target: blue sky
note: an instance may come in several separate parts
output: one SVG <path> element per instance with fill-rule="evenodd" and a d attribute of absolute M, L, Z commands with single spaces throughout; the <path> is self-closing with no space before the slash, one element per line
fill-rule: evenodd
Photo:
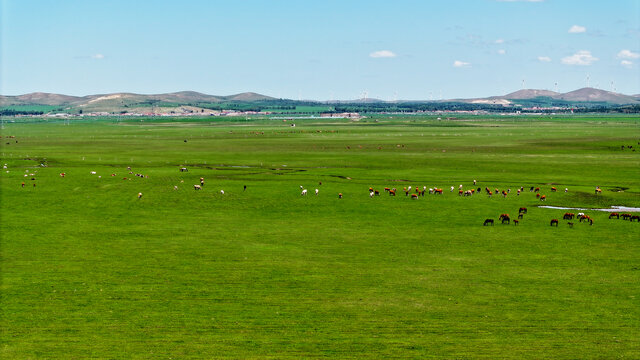
<path fill-rule="evenodd" d="M 0 0 L 0 94 L 14 95 L 38 91 L 78 95 L 115 92 L 158 93 L 191 90 L 219 96 L 251 91 L 277 97 L 325 100 L 358 98 L 366 91 L 369 98 L 394 99 L 466 98 L 506 94 L 524 87 L 565 92 L 586 86 L 588 77 L 590 86 L 630 94 L 640 94 L 640 0 L 592 1 L 549 0 L 367 1 L 278 1 L 142 1 Z"/>

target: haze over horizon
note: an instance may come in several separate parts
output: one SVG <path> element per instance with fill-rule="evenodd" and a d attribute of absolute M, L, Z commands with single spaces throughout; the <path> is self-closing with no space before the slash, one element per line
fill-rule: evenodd
<path fill-rule="evenodd" d="M 32 1 L 0 0 L 0 95 L 11 95 L 44 92 L 78 96 L 102 93 L 128 92 L 146 94 L 168 93 L 186 90 L 215 95 L 254 92 L 278 98 L 325 100 L 367 97 L 386 100 L 409 99 L 472 98 L 506 94 L 524 88 L 566 92 L 588 86 L 630 95 L 640 92 L 640 2 L 633 0 L 611 2 L 564 2 L 548 0 L 485 0 L 431 3 L 416 1 L 367 1 L 307 3 L 288 1 L 234 3 L 213 1 L 134 3 L 119 1 L 104 3 L 76 1 Z"/>

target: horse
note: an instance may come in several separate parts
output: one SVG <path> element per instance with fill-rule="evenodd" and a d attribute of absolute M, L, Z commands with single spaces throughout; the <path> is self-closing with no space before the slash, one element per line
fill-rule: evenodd
<path fill-rule="evenodd" d="M 639 222 L 640 222 L 640 216 L 636 215 L 634 215 L 629 218 L 630 222 L 633 222 L 635 220 Z"/>
<path fill-rule="evenodd" d="M 556 227 L 558 227 L 558 223 L 559 223 L 558 219 L 552 219 L 550 223 L 550 226 L 553 226 L 555 224 Z"/>
<path fill-rule="evenodd" d="M 563 217 L 563 220 L 572 220 L 575 216 L 575 214 L 573 213 L 565 213 Z"/>
<path fill-rule="evenodd" d="M 515 223 L 513 224 L 517 226 L 519 224 L 519 220 L 514 220 L 513 222 Z"/>
<path fill-rule="evenodd" d="M 519 213 L 522 214 L 527 214 L 527 208 L 525 207 L 520 207 L 519 209 Z"/>
<path fill-rule="evenodd" d="M 609 219 L 612 219 L 614 216 L 617 220 L 618 218 L 619 220 L 620 214 L 616 212 L 613 212 L 609 214 Z"/>
<path fill-rule="evenodd" d="M 623 219 L 624 220 L 628 220 L 632 215 L 628 213 L 624 213 L 620 215 Z"/>
<path fill-rule="evenodd" d="M 503 225 L 506 221 L 507 224 L 510 224 L 510 216 L 507 214 L 501 214 L 499 218 L 499 221 L 500 219 Z"/>
<path fill-rule="evenodd" d="M 492 219 L 486 219 L 483 224 L 483 226 L 488 226 L 486 225 L 491 224 L 493 227 L 494 223 L 494 220 Z"/>

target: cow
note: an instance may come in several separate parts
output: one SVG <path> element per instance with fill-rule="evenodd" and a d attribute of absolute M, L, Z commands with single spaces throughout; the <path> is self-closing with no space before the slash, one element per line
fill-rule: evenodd
<path fill-rule="evenodd" d="M 557 219 L 552 219 L 550 223 L 550 226 L 553 226 L 555 224 L 556 227 L 558 227 L 559 220 Z"/>
<path fill-rule="evenodd" d="M 483 224 L 483 226 L 485 226 L 489 225 L 489 224 L 493 226 L 494 224 L 494 220 L 492 219 L 486 219 Z"/>
<path fill-rule="evenodd" d="M 464 191 L 463 190 L 459 190 L 458 194 L 460 195 L 458 196 L 462 196 L 464 193 Z"/>
<path fill-rule="evenodd" d="M 508 193 L 507 192 L 503 190 L 502 193 L 503 197 L 506 198 Z"/>
<path fill-rule="evenodd" d="M 66 175 L 64 172 L 59 174 L 61 175 L 60 176 L 64 178 Z"/>
<path fill-rule="evenodd" d="M 417 200 L 418 199 L 418 195 L 416 194 L 412 194 L 411 197 L 413 200 Z"/>
<path fill-rule="evenodd" d="M 527 214 L 527 208 L 525 207 L 520 207 L 519 209 L 519 213 L 526 214 Z"/>
<path fill-rule="evenodd" d="M 434 194 L 438 194 L 442 195 L 443 193 L 443 189 L 439 188 L 437 188 L 434 190 Z"/>
<path fill-rule="evenodd" d="M 381 193 L 377 190 L 374 190 L 374 194 L 375 196 L 379 196 L 380 194 Z"/>
<path fill-rule="evenodd" d="M 614 216 L 617 220 L 618 218 L 619 220 L 620 214 L 616 212 L 613 212 L 609 214 L 609 219 L 612 219 Z"/>
<path fill-rule="evenodd" d="M 534 190 L 534 192 L 539 192 L 540 190 L 539 186 L 538 188 L 537 186 Z"/>
<path fill-rule="evenodd" d="M 558 191 L 557 190 L 557 188 L 555 187 L 551 187 L 551 191 L 554 192 Z"/>
<path fill-rule="evenodd" d="M 507 214 L 501 214 L 499 218 L 500 219 L 502 224 L 505 224 L 505 221 L 508 224 L 510 224 L 510 216 Z"/>
<path fill-rule="evenodd" d="M 473 184 L 475 187 L 476 183 L 477 183 L 475 179 L 473 180 Z"/>
<path fill-rule="evenodd" d="M 24 189 L 25 186 L 25 183 L 23 182 L 22 181 L 21 185 Z"/>
<path fill-rule="evenodd" d="M 301 196 L 303 196 L 307 195 L 307 189 L 303 189 L 301 193 Z"/>
<path fill-rule="evenodd" d="M 194 185 L 192 186 L 194 186 L 194 190 L 200 190 L 202 189 L 201 185 L 196 185 L 198 184 Z"/>
<path fill-rule="evenodd" d="M 573 213 L 565 213 L 563 217 L 563 220 L 572 220 L 575 216 L 575 214 Z"/>
<path fill-rule="evenodd" d="M 389 187 L 385 187 L 384 190 L 385 192 L 389 192 L 390 190 L 390 188 Z"/>
<path fill-rule="evenodd" d="M 392 196 L 396 196 L 396 191 L 394 188 L 393 190 L 389 190 L 389 195 Z"/>

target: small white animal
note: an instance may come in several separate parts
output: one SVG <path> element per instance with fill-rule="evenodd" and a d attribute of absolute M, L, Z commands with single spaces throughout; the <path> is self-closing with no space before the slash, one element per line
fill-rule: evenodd
<path fill-rule="evenodd" d="M 302 197 L 303 196 L 307 195 L 307 189 L 303 189 L 301 193 Z"/>
<path fill-rule="evenodd" d="M 220 192 L 223 196 L 224 194 L 224 190 L 220 190 Z"/>
<path fill-rule="evenodd" d="M 319 191 L 316 187 L 315 191 L 315 195 L 318 195 Z"/>

